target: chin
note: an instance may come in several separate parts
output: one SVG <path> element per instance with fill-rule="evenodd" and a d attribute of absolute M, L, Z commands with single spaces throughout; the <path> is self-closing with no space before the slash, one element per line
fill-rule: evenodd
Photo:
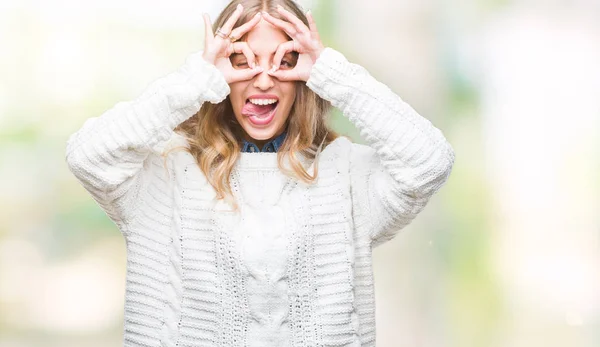
<path fill-rule="evenodd" d="M 244 124 L 243 128 L 247 135 L 253 139 L 258 140 L 268 140 L 275 137 L 280 127 L 273 125 L 266 128 L 258 129 L 253 127 L 252 124 Z M 244 121 L 248 122 L 247 120 Z"/>

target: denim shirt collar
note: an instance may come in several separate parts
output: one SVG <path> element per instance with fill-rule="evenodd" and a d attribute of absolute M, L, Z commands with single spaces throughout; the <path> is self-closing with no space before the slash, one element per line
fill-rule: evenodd
<path fill-rule="evenodd" d="M 262 152 L 277 152 L 280 147 L 284 141 L 287 134 L 287 130 L 286 130 L 274 139 L 270 141 L 263 146 Z M 254 143 L 243 140 L 242 152 L 261 152 L 258 147 Z"/>

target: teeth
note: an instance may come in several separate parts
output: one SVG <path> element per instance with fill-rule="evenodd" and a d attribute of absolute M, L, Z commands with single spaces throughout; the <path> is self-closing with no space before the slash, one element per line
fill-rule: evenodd
<path fill-rule="evenodd" d="M 266 105 L 273 104 L 277 102 L 277 99 L 249 99 L 250 102 L 257 105 Z"/>

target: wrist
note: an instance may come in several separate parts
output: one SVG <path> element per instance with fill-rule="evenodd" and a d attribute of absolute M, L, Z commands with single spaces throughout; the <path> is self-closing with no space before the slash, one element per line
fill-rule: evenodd
<path fill-rule="evenodd" d="M 214 57 L 211 55 L 206 53 L 206 51 L 204 51 L 202 55 L 202 59 L 206 62 L 210 64 L 215 65 L 215 57 Z"/>
<path fill-rule="evenodd" d="M 321 46 L 311 54 L 311 57 L 313 64 L 316 63 L 316 62 L 325 48 L 326 47 Z"/>

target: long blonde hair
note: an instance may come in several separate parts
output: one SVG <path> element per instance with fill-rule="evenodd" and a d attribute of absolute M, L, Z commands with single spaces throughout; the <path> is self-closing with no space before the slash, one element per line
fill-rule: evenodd
<path fill-rule="evenodd" d="M 242 143 L 244 131 L 235 118 L 229 96 L 219 104 L 205 102 L 197 113 L 174 129 L 188 140 L 189 147 L 176 147 L 164 153 L 165 160 L 171 150 L 182 149 L 192 154 L 204 174 L 217 193 L 217 199 L 233 198 L 233 195 L 229 179 L 236 162 L 241 155 Z M 308 183 L 314 183 L 318 175 L 318 156 L 321 150 L 340 135 L 328 127 L 325 119 L 331 105 L 307 87 L 304 82 L 297 80 L 295 101 L 286 122 L 287 134 L 277 153 L 278 167 L 285 174 Z M 252 18 L 257 12 L 266 11 L 275 17 L 283 19 L 275 8 L 279 4 L 294 14 L 308 26 L 308 21 L 302 10 L 291 0 L 232 0 L 220 14 L 213 25 L 213 31 L 222 26 L 235 10 L 239 3 L 243 4 L 244 12 L 233 27 L 238 27 Z M 310 160 L 314 160 L 314 174 L 310 175 L 296 156 L 296 152 Z M 288 155 L 292 170 L 288 170 L 283 164 Z M 232 199 L 234 210 L 238 208 L 237 203 Z"/>

